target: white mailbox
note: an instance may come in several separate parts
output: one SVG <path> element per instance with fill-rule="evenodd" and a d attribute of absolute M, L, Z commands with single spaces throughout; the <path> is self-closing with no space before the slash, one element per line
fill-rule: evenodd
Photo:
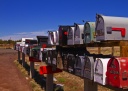
<path fill-rule="evenodd" d="M 128 18 L 122 17 L 107 16 L 102 15 L 98 14 L 96 16 L 96 30 L 95 28 L 96 34 L 96 39 L 97 41 L 112 40 L 128 40 Z"/>
<path fill-rule="evenodd" d="M 66 44 L 70 45 L 74 45 L 74 27 L 69 27 L 68 31 L 67 40 L 68 38 L 67 42 L 69 43 Z"/>
<path fill-rule="evenodd" d="M 77 56 L 75 59 L 75 68 L 74 66 L 75 70 L 75 75 L 82 77 L 83 77 L 84 66 L 85 62 L 85 57 L 83 56 Z"/>
<path fill-rule="evenodd" d="M 107 68 L 107 64 L 110 58 L 96 58 L 96 60 L 94 64 L 94 82 L 96 82 L 103 85 L 106 85 L 106 74 Z"/>
<path fill-rule="evenodd" d="M 84 25 L 75 24 L 74 35 L 74 44 L 83 44 L 84 36 Z"/>
<path fill-rule="evenodd" d="M 93 80 L 94 76 L 94 60 L 93 56 L 85 56 L 85 60 L 84 69 L 84 73 L 83 77 L 87 78 L 91 80 Z"/>

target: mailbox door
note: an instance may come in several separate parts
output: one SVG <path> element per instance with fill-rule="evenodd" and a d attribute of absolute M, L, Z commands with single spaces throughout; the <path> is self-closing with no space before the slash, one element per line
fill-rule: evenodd
<path fill-rule="evenodd" d="M 93 80 L 94 72 L 94 61 L 93 57 L 89 56 L 85 56 L 85 60 L 83 61 L 85 61 L 84 70 L 84 77 L 89 79 L 92 80 Z"/>
<path fill-rule="evenodd" d="M 107 84 L 108 84 L 115 87 L 120 87 L 120 76 L 119 78 L 120 72 L 120 64 L 118 60 L 119 59 L 111 58 L 108 63 L 107 68 L 107 74 L 106 72 L 107 80 Z"/>
<path fill-rule="evenodd" d="M 74 64 L 75 66 L 75 56 L 72 54 L 68 54 L 67 56 L 68 68 L 68 72 L 69 72 L 73 74 L 75 73 Z"/>
<path fill-rule="evenodd" d="M 57 51 L 56 50 L 52 50 L 52 57 L 53 55 L 52 60 L 52 64 L 53 66 L 57 66 Z"/>
<path fill-rule="evenodd" d="M 96 31 L 95 29 L 96 33 L 96 40 L 98 41 L 105 40 L 105 35 L 104 24 L 104 20 L 100 15 L 96 15 Z"/>
<path fill-rule="evenodd" d="M 86 22 L 84 26 L 84 43 L 96 42 L 94 41 L 96 41 L 95 36 L 95 22 Z"/>
<path fill-rule="evenodd" d="M 83 44 L 83 40 L 84 38 L 83 39 L 84 35 L 84 31 L 83 33 L 84 29 L 84 25 L 77 25 L 76 23 L 74 31 L 74 44 Z"/>
<path fill-rule="evenodd" d="M 68 34 L 67 39 L 68 37 L 68 45 L 74 45 L 74 27 L 69 27 Z"/>
<path fill-rule="evenodd" d="M 51 65 L 52 63 L 52 51 L 50 50 L 48 50 L 48 53 L 47 64 Z"/>
<path fill-rule="evenodd" d="M 52 33 L 54 32 L 50 31 L 48 33 L 48 43 L 49 45 L 53 45 L 52 39 L 51 36 L 52 38 Z"/>
<path fill-rule="evenodd" d="M 82 64 L 81 66 L 82 62 L 81 64 L 81 59 L 78 55 L 75 59 L 75 75 L 81 76 L 81 68 Z"/>
<path fill-rule="evenodd" d="M 98 58 L 97 58 L 94 64 L 94 82 L 96 82 L 102 84 L 103 84 L 103 66 L 102 61 Z"/>

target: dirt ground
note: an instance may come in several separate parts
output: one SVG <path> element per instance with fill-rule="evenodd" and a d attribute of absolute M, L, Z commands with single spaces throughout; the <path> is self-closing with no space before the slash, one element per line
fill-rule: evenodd
<path fill-rule="evenodd" d="M 17 58 L 17 52 L 12 49 L 0 49 L 0 91 L 32 91 L 31 87 L 30 87 L 29 83 L 22 74 L 17 68 L 15 64 L 14 65 L 14 60 L 18 59 Z"/>

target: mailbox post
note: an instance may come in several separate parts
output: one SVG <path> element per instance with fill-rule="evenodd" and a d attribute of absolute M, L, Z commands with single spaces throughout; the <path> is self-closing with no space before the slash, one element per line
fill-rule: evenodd
<path fill-rule="evenodd" d="M 53 91 L 53 74 L 47 74 L 46 83 L 46 91 Z"/>
<path fill-rule="evenodd" d="M 35 71 L 34 70 L 34 62 L 31 62 L 30 60 L 30 78 L 33 78 L 34 76 Z"/>
<path fill-rule="evenodd" d="M 18 62 L 20 62 L 20 51 L 18 49 Z"/>

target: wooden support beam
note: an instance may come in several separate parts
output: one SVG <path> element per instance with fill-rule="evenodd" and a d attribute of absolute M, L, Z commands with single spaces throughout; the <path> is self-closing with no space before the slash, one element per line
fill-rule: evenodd
<path fill-rule="evenodd" d="M 22 53 L 22 66 L 25 67 L 25 55 L 26 54 Z"/>
<path fill-rule="evenodd" d="M 34 68 L 34 62 L 30 62 L 30 78 L 34 78 L 35 73 Z"/>
<path fill-rule="evenodd" d="M 46 91 L 53 91 L 53 74 L 47 74 L 46 83 Z"/>
<path fill-rule="evenodd" d="M 20 62 L 20 51 L 18 51 L 18 62 Z"/>

